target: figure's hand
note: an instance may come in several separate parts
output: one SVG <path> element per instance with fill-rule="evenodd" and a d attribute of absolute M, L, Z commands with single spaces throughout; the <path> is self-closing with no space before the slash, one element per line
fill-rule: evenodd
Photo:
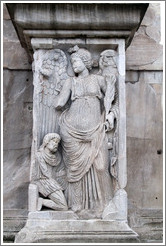
<path fill-rule="evenodd" d="M 54 104 L 55 109 L 59 110 L 64 106 L 62 102 L 60 102 L 57 100 Z"/>
<path fill-rule="evenodd" d="M 106 127 L 106 131 L 111 131 L 114 127 L 114 115 L 111 111 L 110 113 L 106 115 L 106 125 L 105 123 Z"/>
<path fill-rule="evenodd" d="M 106 74 L 105 77 L 107 83 L 109 83 L 110 82 L 114 84 L 116 81 L 116 76 L 113 74 Z"/>
<path fill-rule="evenodd" d="M 56 101 L 55 100 L 54 105 L 55 109 L 60 110 L 65 106 L 65 104 L 62 97 L 61 99 L 58 94 Z"/>

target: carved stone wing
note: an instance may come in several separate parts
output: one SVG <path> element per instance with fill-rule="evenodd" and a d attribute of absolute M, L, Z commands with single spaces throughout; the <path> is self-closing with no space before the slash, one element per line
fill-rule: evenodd
<path fill-rule="evenodd" d="M 65 54 L 62 50 L 58 49 L 52 50 L 40 50 L 36 52 L 35 57 L 35 73 L 34 86 L 36 90 L 36 101 L 36 108 L 33 108 L 37 111 L 34 113 L 38 116 L 37 123 L 36 127 L 38 132 L 38 147 L 39 147 L 43 138 L 47 133 L 54 132 L 58 132 L 58 120 L 59 114 L 53 106 L 57 96 L 59 93 L 66 79 L 68 78 L 67 69 L 68 62 Z"/>
<path fill-rule="evenodd" d="M 64 82 L 68 77 L 67 72 L 67 60 L 66 56 L 62 50 L 55 49 L 57 50 L 46 51 L 43 58 L 41 67 L 39 70 L 41 76 L 40 77 L 40 93 L 39 91 L 40 97 L 40 102 L 44 105 L 50 107 L 52 106 L 53 102 L 60 91 Z"/>

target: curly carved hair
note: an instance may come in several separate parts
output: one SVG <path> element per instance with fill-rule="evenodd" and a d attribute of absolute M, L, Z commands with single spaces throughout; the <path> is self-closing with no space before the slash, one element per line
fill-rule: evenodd
<path fill-rule="evenodd" d="M 59 135 L 60 134 L 54 133 L 49 133 L 45 135 L 43 139 L 43 142 L 42 146 L 44 147 L 48 144 L 50 140 L 55 138 L 59 139 L 60 142 L 61 138 Z"/>
<path fill-rule="evenodd" d="M 79 48 L 78 46 L 74 46 L 74 47 L 70 49 L 70 53 L 72 53 L 71 56 L 71 58 L 78 57 L 82 60 L 88 70 L 91 70 L 92 68 L 92 62 L 93 64 L 91 54 L 87 49 L 83 48 Z"/>

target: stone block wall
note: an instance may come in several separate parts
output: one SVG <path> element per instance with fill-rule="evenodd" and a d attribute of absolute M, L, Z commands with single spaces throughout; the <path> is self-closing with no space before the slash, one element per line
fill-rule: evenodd
<path fill-rule="evenodd" d="M 3 42 L 3 47 L 4 51 L 3 56 L 3 127 L 3 187 L 4 229 L 4 238 L 7 240 L 12 241 L 16 233 L 24 226 L 27 215 L 28 203 L 28 189 L 29 179 L 30 157 L 32 137 L 32 109 L 33 87 L 33 80 L 31 66 L 28 61 L 28 57 L 25 50 L 21 46 L 14 28 L 7 11 L 5 4 L 4 3 L 3 30 L 4 37 Z"/>
<path fill-rule="evenodd" d="M 162 216 L 163 194 L 163 121 L 162 108 L 163 82 L 162 45 L 160 45 L 160 32 L 161 28 L 160 17 L 160 4 L 156 3 L 150 3 L 146 13 L 139 29 L 136 33 L 132 42 L 126 52 L 126 66 L 127 70 L 126 83 L 126 91 L 127 135 L 127 157 L 128 179 L 127 189 L 129 201 L 129 223 L 134 230 L 141 236 L 142 241 L 153 242 L 153 240 L 161 240 L 162 236 Z"/>
<path fill-rule="evenodd" d="M 142 23 L 126 53 L 126 64 L 127 72 L 126 76 L 127 130 L 127 154 L 128 182 L 127 186 L 129 213 L 129 224 L 140 236 L 142 241 L 147 242 L 155 240 L 161 240 L 162 228 L 162 200 L 163 192 L 162 188 L 163 164 L 162 159 L 163 155 L 162 136 L 162 83 L 163 79 L 162 74 L 162 47 L 159 43 L 160 39 L 160 4 L 151 2 Z M 15 233 L 22 228 L 26 220 L 28 205 L 28 192 L 29 176 L 30 158 L 32 135 L 32 112 L 33 90 L 33 77 L 27 54 L 21 46 L 4 3 L 4 58 L 3 62 L 4 70 L 3 78 L 4 108 L 4 136 L 4 162 L 3 166 L 4 196 L 3 200 L 4 214 L 4 237 L 8 240 L 13 240 Z M 145 234 L 145 228 L 148 233 Z"/>

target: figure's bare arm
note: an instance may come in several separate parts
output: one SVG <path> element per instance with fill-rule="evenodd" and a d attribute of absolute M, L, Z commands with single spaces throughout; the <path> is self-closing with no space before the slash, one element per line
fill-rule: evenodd
<path fill-rule="evenodd" d="M 57 98 L 56 103 L 55 101 L 54 105 L 56 109 L 61 109 L 64 105 L 65 107 L 65 105 L 70 97 L 71 91 L 71 80 L 69 79 L 68 81 L 67 79 L 63 86 L 61 91 Z"/>
<path fill-rule="evenodd" d="M 106 121 L 105 123 L 106 127 L 106 131 L 109 131 L 113 129 L 114 127 L 114 115 L 112 111 L 111 113 L 112 102 L 114 98 L 115 92 L 115 88 L 116 76 L 113 74 L 109 74 L 111 75 L 100 76 L 99 78 L 99 82 L 101 90 L 104 94 L 104 105 L 106 113 Z"/>
<path fill-rule="evenodd" d="M 102 76 L 98 76 L 98 82 L 100 86 L 101 90 L 105 95 L 106 92 L 106 82 L 104 77 Z"/>

